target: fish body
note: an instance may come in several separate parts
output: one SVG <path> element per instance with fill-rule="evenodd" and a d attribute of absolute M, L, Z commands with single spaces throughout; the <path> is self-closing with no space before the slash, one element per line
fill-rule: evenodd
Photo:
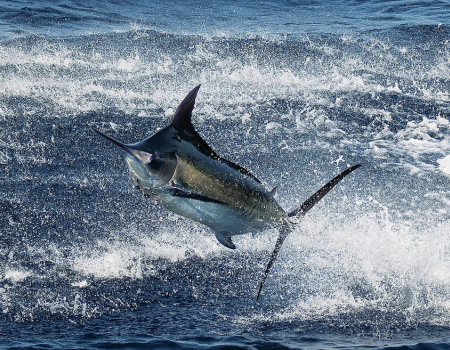
<path fill-rule="evenodd" d="M 213 155 L 204 152 L 198 145 L 200 141 L 197 136 L 175 125 L 169 125 L 151 137 L 135 144 L 123 145 L 131 152 L 125 152 L 125 158 L 134 186 L 141 191 L 144 195 L 152 198 L 159 204 L 170 211 L 203 224 L 211 228 L 220 242 L 228 248 L 235 249 L 231 236 L 249 233 L 255 233 L 278 226 L 287 218 L 287 214 L 279 205 L 274 198 L 272 193 L 267 190 L 252 176 L 236 167 L 231 166 Z M 150 165 L 145 165 L 145 158 L 149 159 L 153 156 L 154 158 Z M 149 176 L 157 172 L 157 177 Z"/>
<path fill-rule="evenodd" d="M 176 156 L 177 165 L 174 174 L 168 184 L 153 191 L 155 200 L 169 210 L 183 216 L 202 223 L 209 227 L 216 233 L 221 243 L 234 235 L 259 232 L 279 224 L 287 215 L 274 199 L 271 193 L 258 183 L 224 164 L 215 162 L 207 159 Z M 180 196 L 179 193 L 187 193 L 193 195 Z M 230 243 L 224 244 L 231 249 Z M 198 194 L 202 197 L 194 197 Z"/>
<path fill-rule="evenodd" d="M 166 127 L 147 139 L 131 144 L 123 144 L 94 129 L 98 133 L 123 150 L 133 184 L 138 189 L 146 196 L 150 197 L 169 211 L 201 223 L 211 228 L 215 234 L 219 242 L 228 248 L 235 249 L 231 236 L 263 231 L 272 228 L 279 228 L 280 234 L 276 246 L 268 265 L 259 289 L 258 298 L 264 282 L 283 241 L 296 224 L 295 217 L 300 218 L 340 181 L 360 165 L 357 165 L 344 171 L 324 186 L 293 212 L 287 213 L 275 200 L 273 191 L 268 191 L 250 171 L 216 154 L 194 129 L 191 120 L 196 97 L 200 86 L 196 86 L 185 98 Z"/>

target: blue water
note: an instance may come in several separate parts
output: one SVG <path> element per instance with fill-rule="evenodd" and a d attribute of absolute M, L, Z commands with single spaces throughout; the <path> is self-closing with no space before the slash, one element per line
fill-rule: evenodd
<path fill-rule="evenodd" d="M 138 349 L 327 349 L 331 348 L 450 349 L 450 90 L 450 1 L 328 1 L 73 1 L 0 1 L 0 347 L 19 349 Z M 217 153 L 249 169 L 270 189 L 278 185 L 277 199 L 284 208 L 293 209 L 350 163 L 364 165 L 335 188 L 304 219 L 299 228 L 288 237 L 266 283 L 259 302 L 255 302 L 258 283 L 276 241 L 276 231 L 237 237 L 235 252 L 221 246 L 209 229 L 165 211 L 133 189 L 120 154 L 91 131 L 92 126 L 124 142 L 136 142 L 165 126 L 186 93 L 202 83 L 194 112 L 194 126 Z"/>

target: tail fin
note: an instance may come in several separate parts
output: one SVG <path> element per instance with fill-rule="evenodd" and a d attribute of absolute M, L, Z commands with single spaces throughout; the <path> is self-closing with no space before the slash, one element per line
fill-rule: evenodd
<path fill-rule="evenodd" d="M 290 217 L 294 217 L 299 221 L 294 224 L 290 222 L 286 222 L 284 226 L 281 228 L 280 233 L 269 261 L 260 284 L 257 296 L 257 302 L 259 299 L 260 293 L 275 259 L 276 258 L 283 243 L 287 236 L 292 230 L 294 227 L 315 204 L 322 198 L 337 184 L 348 175 L 355 170 L 361 166 L 361 164 L 357 164 L 347 169 L 338 175 L 321 188 L 309 198 L 299 207 L 287 215 Z"/>

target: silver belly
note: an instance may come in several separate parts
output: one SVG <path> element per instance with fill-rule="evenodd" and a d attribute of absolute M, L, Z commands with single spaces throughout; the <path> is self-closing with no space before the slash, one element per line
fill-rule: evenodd
<path fill-rule="evenodd" d="M 244 211 L 237 208 L 232 208 L 228 205 L 185 198 L 176 197 L 169 194 L 161 194 L 153 197 L 159 204 L 170 211 L 208 226 L 216 232 L 227 230 L 229 236 L 251 233 L 256 233 L 275 226 L 273 222 L 256 219 L 248 216 Z"/>

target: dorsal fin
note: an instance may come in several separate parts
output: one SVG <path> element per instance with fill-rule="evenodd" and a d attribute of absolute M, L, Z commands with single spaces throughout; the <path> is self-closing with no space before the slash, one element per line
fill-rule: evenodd
<path fill-rule="evenodd" d="M 209 157 L 226 164 L 245 175 L 250 177 L 260 184 L 261 182 L 250 171 L 226 159 L 221 157 L 214 151 L 211 148 L 196 131 L 192 124 L 192 113 L 195 103 L 196 96 L 201 85 L 199 85 L 192 90 L 191 90 L 181 103 L 168 125 L 173 127 L 187 135 L 189 141 L 193 144 L 204 154 Z"/>
<path fill-rule="evenodd" d="M 245 175 L 250 177 L 257 182 L 261 184 L 261 181 L 257 178 L 248 170 L 239 165 L 228 160 L 218 155 L 202 138 L 193 127 L 187 131 L 189 132 L 184 132 L 185 138 L 190 142 L 197 147 L 198 150 L 207 156 L 222 163 L 224 163 Z"/>
<path fill-rule="evenodd" d="M 199 85 L 189 92 L 189 93 L 180 104 L 170 122 L 169 121 L 169 126 L 179 126 L 190 131 L 194 129 L 191 122 L 192 116 L 192 112 L 195 104 L 195 100 L 199 89 L 201 85 Z"/>

